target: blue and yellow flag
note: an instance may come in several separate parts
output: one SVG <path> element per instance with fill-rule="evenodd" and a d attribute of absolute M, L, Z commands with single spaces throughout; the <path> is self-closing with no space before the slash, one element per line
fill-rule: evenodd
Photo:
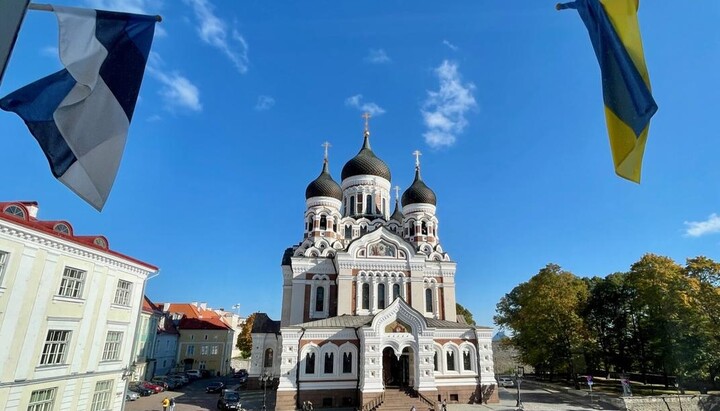
<path fill-rule="evenodd" d="M 640 182 L 642 160 L 648 132 L 650 119 L 658 109 L 651 93 L 649 79 L 645 62 L 637 15 L 639 0 L 577 0 L 573 2 L 557 5 L 558 9 L 572 8 L 577 10 L 588 30 L 601 70 L 606 120 L 615 169 L 619 176 L 638 183 Z"/>

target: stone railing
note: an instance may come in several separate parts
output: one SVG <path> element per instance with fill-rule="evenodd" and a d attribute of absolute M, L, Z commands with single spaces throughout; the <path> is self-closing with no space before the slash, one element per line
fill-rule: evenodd
<path fill-rule="evenodd" d="M 627 397 L 620 398 L 624 403 L 626 411 L 697 411 L 720 410 L 720 397 L 713 395 L 663 395 L 665 396 Z"/>
<path fill-rule="evenodd" d="M 374 410 L 378 407 L 384 402 L 384 398 L 385 394 L 383 391 L 380 396 L 375 398 L 367 403 L 363 405 L 363 406 L 361 410 L 364 411 L 370 411 Z"/>

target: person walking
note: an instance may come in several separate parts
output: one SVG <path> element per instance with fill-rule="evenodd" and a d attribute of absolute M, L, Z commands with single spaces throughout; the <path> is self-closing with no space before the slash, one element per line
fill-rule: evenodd
<path fill-rule="evenodd" d="M 169 400 L 169 411 L 174 411 L 175 409 L 175 405 L 176 405 L 175 401 L 173 397 L 172 396 Z"/>
<path fill-rule="evenodd" d="M 416 411 L 416 407 L 413 405 L 410 410 L 411 411 Z"/>
<path fill-rule="evenodd" d="M 443 399 L 441 407 L 441 411 L 447 411 L 447 408 L 446 399 Z"/>
<path fill-rule="evenodd" d="M 164 411 L 167 411 L 169 406 L 170 406 L 170 401 L 168 397 L 165 397 L 162 401 L 162 406 Z"/>

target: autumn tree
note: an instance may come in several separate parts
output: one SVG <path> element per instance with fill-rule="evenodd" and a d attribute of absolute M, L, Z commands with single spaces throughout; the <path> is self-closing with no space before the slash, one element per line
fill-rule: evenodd
<path fill-rule="evenodd" d="M 512 330 L 512 345 L 518 349 L 523 362 L 533 365 L 537 371 L 550 373 L 565 372 L 574 377 L 578 367 L 578 363 L 582 358 L 583 342 L 588 335 L 581 313 L 588 299 L 588 288 L 587 283 L 555 264 L 548 264 L 527 282 L 519 285 L 503 297 L 497 305 L 497 315 L 493 318 L 498 326 Z"/>
<path fill-rule="evenodd" d="M 243 325 L 240 333 L 237 338 L 236 346 L 241 352 L 242 358 L 246 359 L 250 357 L 252 348 L 252 335 L 251 335 L 254 322 L 257 313 L 253 313 L 247 317 Z"/>

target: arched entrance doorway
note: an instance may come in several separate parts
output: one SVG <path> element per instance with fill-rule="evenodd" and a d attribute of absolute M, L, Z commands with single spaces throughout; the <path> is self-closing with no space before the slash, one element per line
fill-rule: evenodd
<path fill-rule="evenodd" d="M 401 354 L 398 356 L 392 347 L 386 347 L 383 351 L 383 385 L 386 387 L 412 387 L 414 382 L 414 377 L 413 373 L 414 367 L 414 357 L 412 349 L 408 347 L 404 348 Z"/>

